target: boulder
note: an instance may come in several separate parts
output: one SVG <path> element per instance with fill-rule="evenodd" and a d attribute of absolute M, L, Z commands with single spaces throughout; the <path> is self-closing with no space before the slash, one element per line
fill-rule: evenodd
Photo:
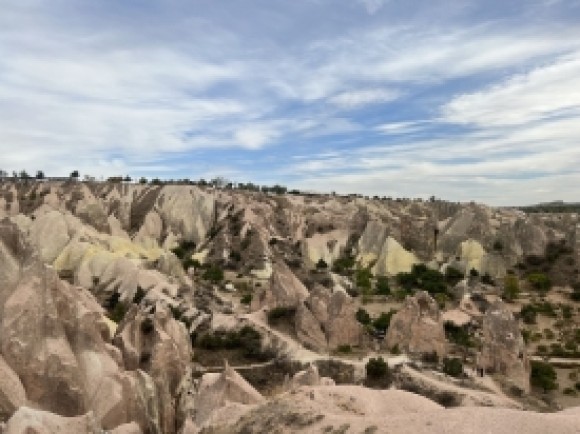
<path fill-rule="evenodd" d="M 4 434 L 101 434 L 103 431 L 90 412 L 84 415 L 73 417 L 65 417 L 45 411 L 24 407 L 20 407 L 7 423 Z"/>
<path fill-rule="evenodd" d="M 495 372 L 505 375 L 516 386 L 525 391 L 529 391 L 530 364 L 521 332 L 517 321 L 505 303 L 498 301 L 491 305 L 483 318 L 482 331 L 482 349 L 477 358 L 477 365 L 489 372 Z"/>
<path fill-rule="evenodd" d="M 226 363 L 223 373 L 217 374 L 205 374 L 202 378 L 195 399 L 195 415 L 194 420 L 197 426 L 201 425 L 210 417 L 212 413 L 228 403 L 238 403 L 244 405 L 251 405 L 261 403 L 265 401 L 261 394 L 257 391 L 242 377 L 232 368 Z"/>
<path fill-rule="evenodd" d="M 184 324 L 175 320 L 169 309 L 160 302 L 155 307 L 155 314 L 147 314 L 139 310 L 137 306 L 133 305 L 119 326 L 113 342 L 120 349 L 126 369 L 140 369 L 148 373 L 154 381 L 157 398 L 161 431 L 165 433 L 173 433 L 184 421 L 183 411 L 178 404 L 180 400 L 180 394 L 184 392 L 180 387 L 182 383 L 187 380 L 192 355 L 191 342 Z"/>
<path fill-rule="evenodd" d="M 262 288 L 260 292 L 252 299 L 251 310 L 258 310 L 264 307 L 270 308 L 279 307 L 296 307 L 308 297 L 309 293 L 307 289 L 301 281 L 296 277 L 285 263 L 281 262 L 275 264 L 271 278 L 269 288 Z"/>
<path fill-rule="evenodd" d="M 26 401 L 26 394 L 23 386 L 19 378 L 13 370 L 6 363 L 0 354 L 0 420 L 6 420 L 20 407 L 25 405 Z"/>
<path fill-rule="evenodd" d="M 391 349 L 396 346 L 402 351 L 413 354 L 419 354 L 436 352 L 440 358 L 446 354 L 446 341 L 443 320 L 436 301 L 425 291 L 422 291 L 413 296 L 407 296 L 403 306 L 392 318 L 388 330 L 386 337 L 386 343 L 389 349 Z"/>

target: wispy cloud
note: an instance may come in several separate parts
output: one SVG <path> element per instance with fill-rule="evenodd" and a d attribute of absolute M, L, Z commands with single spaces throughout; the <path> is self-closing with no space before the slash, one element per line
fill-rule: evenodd
<path fill-rule="evenodd" d="M 497 203 L 543 200 L 555 191 L 569 199 L 576 193 L 567 185 L 557 189 L 557 183 L 576 179 L 580 110 L 580 12 L 571 1 L 525 3 L 526 8 L 509 7 L 503 3 L 448 0 L 436 3 L 420 0 L 404 3 L 378 0 L 289 2 L 258 7 L 252 3 L 223 6 L 211 1 L 196 5 L 186 1 L 138 5 L 109 0 L 83 5 L 64 0 L 50 4 L 36 1 L 5 4 L 0 19 L 0 165 L 7 170 L 43 168 L 47 173 L 64 174 L 75 168 L 105 175 L 124 173 L 184 177 L 195 172 L 209 178 L 211 170 L 268 180 L 280 175 L 281 180 L 303 187 L 398 195 L 437 195 L 453 199 L 477 199 Z"/>

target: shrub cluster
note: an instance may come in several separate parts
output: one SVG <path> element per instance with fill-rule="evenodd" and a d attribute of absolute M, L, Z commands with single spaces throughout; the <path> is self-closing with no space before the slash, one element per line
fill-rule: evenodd
<path fill-rule="evenodd" d="M 208 350 L 241 350 L 244 357 L 250 359 L 261 361 L 266 360 L 270 358 L 270 354 L 262 349 L 262 340 L 260 335 L 256 330 L 249 326 L 245 326 L 237 331 L 217 331 L 213 333 L 207 333 L 195 339 L 194 346 Z"/>

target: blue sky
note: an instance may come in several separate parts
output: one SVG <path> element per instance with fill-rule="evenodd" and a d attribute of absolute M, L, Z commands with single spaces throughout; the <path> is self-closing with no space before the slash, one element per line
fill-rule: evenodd
<path fill-rule="evenodd" d="M 580 168 L 580 0 L 505 1 L 285 0 L 164 0 L 120 1 L 23 0 L 3 3 L 0 13 L 0 169 L 43 171 L 50 175 L 65 175 L 74 169 L 97 177 L 116 175 L 198 179 L 222 176 L 235 181 L 265 184 L 279 183 L 302 189 L 401 197 L 438 197 L 455 201 L 473 200 L 496 205 L 524 204 L 559 199 L 579 202 Z"/>

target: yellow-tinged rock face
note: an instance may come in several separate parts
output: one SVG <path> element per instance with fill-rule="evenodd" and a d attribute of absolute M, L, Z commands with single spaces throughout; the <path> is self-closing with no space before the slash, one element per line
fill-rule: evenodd
<path fill-rule="evenodd" d="M 462 259 L 466 261 L 467 265 L 467 270 L 474 269 L 481 273 L 482 267 L 483 261 L 486 255 L 486 252 L 482 246 L 478 241 L 471 239 L 461 242 L 460 249 L 460 255 Z"/>
<path fill-rule="evenodd" d="M 392 237 L 388 237 L 383 246 L 381 252 L 373 269 L 373 273 L 379 275 L 395 275 L 402 272 L 410 272 L 413 266 L 421 261 L 413 253 L 406 250 Z"/>

